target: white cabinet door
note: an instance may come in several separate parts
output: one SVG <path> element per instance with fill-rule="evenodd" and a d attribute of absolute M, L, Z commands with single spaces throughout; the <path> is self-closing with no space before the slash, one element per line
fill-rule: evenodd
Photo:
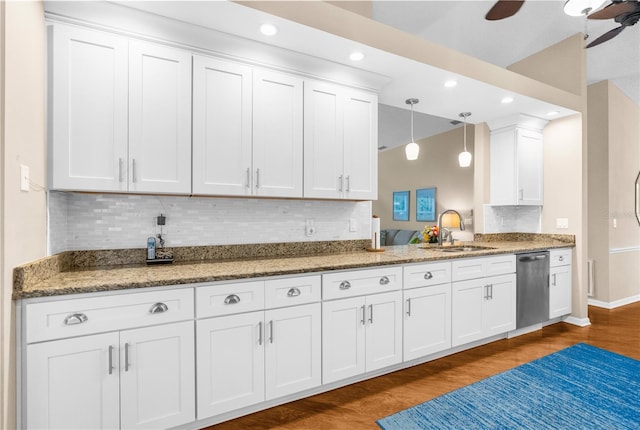
<path fill-rule="evenodd" d="M 57 25 L 50 28 L 51 39 L 49 89 L 50 94 L 49 131 L 50 136 L 49 161 L 49 185 L 50 189 L 98 191 L 127 191 L 127 100 L 128 84 L 127 80 L 128 44 L 127 39 L 98 32 Z"/>
<path fill-rule="evenodd" d="M 534 205 L 541 206 L 543 202 L 543 141 L 541 133 L 529 130 L 522 129 L 518 129 L 516 141 L 517 167 L 517 205 Z"/>
<path fill-rule="evenodd" d="M 265 311 L 265 368 L 266 400 L 272 399 L 315 387 L 321 385 L 321 303 L 307 304 L 272 310 Z"/>
<path fill-rule="evenodd" d="M 343 148 L 344 138 L 343 124 L 344 108 L 342 88 L 335 85 L 313 81 L 306 81 L 304 89 L 304 196 L 315 198 L 340 198 L 344 187 L 344 152 Z"/>
<path fill-rule="evenodd" d="M 322 303 L 323 326 L 322 335 L 323 383 L 329 383 L 363 373 L 365 369 L 365 301 L 363 297 L 350 298 L 326 302 Z"/>
<path fill-rule="evenodd" d="M 121 416 L 122 428 L 141 429 L 166 428 L 188 423 L 195 420 L 195 375 L 194 328 L 192 320 L 186 322 L 129 330 L 120 333 Z"/>
<path fill-rule="evenodd" d="M 377 96 L 373 94 L 351 90 L 345 98 L 344 119 L 344 152 L 345 198 L 360 200 L 377 200 L 378 172 L 378 107 Z"/>
<path fill-rule="evenodd" d="M 292 76 L 255 68 L 253 76 L 253 181 L 254 195 L 274 197 L 302 197 L 303 168 L 303 80 Z"/>
<path fill-rule="evenodd" d="M 27 345 L 26 378 L 26 429 L 118 429 L 120 425 L 119 406 L 118 333 L 109 333 Z"/>
<path fill-rule="evenodd" d="M 265 397 L 264 386 L 264 336 L 263 311 L 200 320 L 196 322 L 197 352 L 197 373 L 198 377 L 197 390 L 197 418 L 202 419 L 264 401 Z"/>
<path fill-rule="evenodd" d="M 194 56 L 193 61 L 193 194 L 236 195 L 251 195 L 252 147 L 252 69 L 244 65 L 201 56 Z"/>
<path fill-rule="evenodd" d="M 365 370 L 368 372 L 402 362 L 402 291 L 393 292 L 371 295 L 366 297 L 367 318 L 366 325 L 366 359 Z"/>
<path fill-rule="evenodd" d="M 169 47 L 136 41 L 131 41 L 129 51 L 129 191 L 138 192 L 171 193 L 191 194 L 191 56 L 189 52 Z"/>
<path fill-rule="evenodd" d="M 565 315 L 570 314 L 572 310 L 572 290 L 571 265 L 552 267 L 550 270 L 550 289 L 549 306 L 550 304 L 549 318 L 554 318 Z"/>
<path fill-rule="evenodd" d="M 516 328 L 516 274 L 510 274 L 483 279 L 489 287 L 488 296 L 483 302 L 483 329 L 484 333 L 483 337 L 487 337 L 507 332 Z"/>
<path fill-rule="evenodd" d="M 486 300 L 487 293 L 486 282 L 482 279 L 456 282 L 452 283 L 452 346 L 456 346 L 471 342 L 483 338 L 483 301 Z"/>
<path fill-rule="evenodd" d="M 404 344 L 403 348 L 405 361 L 414 359 L 451 348 L 451 283 L 434 286 L 418 288 L 404 291 Z"/>

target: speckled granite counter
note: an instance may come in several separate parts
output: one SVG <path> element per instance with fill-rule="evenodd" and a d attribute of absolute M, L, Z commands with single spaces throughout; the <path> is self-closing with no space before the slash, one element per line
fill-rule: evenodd
<path fill-rule="evenodd" d="M 370 241 L 348 241 L 341 244 L 322 242 L 310 244 L 237 245 L 229 247 L 203 247 L 177 248 L 173 250 L 176 263 L 170 265 L 144 266 L 144 250 L 76 251 L 56 255 L 15 268 L 13 298 L 17 299 L 138 288 L 177 285 L 270 276 L 328 271 L 394 264 L 411 263 L 531 251 L 575 246 L 574 235 L 542 235 L 510 233 L 495 235 L 476 235 L 476 240 L 469 245 L 492 248 L 469 252 L 440 252 L 436 246 L 423 244 L 387 247 L 385 252 L 367 252 L 363 249 Z"/>

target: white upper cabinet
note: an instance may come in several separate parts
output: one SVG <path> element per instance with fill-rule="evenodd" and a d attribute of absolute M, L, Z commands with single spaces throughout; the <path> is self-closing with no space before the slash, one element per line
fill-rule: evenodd
<path fill-rule="evenodd" d="M 303 79 L 281 73 L 255 69 L 253 73 L 253 194 L 257 196 L 282 197 L 302 197 L 303 191 L 302 187 L 303 181 L 302 171 L 303 165 L 303 121 L 302 117 L 303 101 Z"/>
<path fill-rule="evenodd" d="M 251 195 L 252 155 L 252 69 L 248 66 L 201 56 L 194 56 L 193 63 L 193 194 Z"/>
<path fill-rule="evenodd" d="M 305 94 L 304 125 L 305 129 L 304 154 L 305 197 L 322 198 L 377 199 L 377 97 L 373 94 L 315 81 L 305 81 Z"/>
<path fill-rule="evenodd" d="M 185 51 L 158 45 L 131 40 L 129 56 L 129 154 L 129 190 L 137 192 L 172 193 L 191 193 L 191 54 Z"/>
<path fill-rule="evenodd" d="M 99 32 L 57 25 L 50 28 L 49 77 L 50 110 L 49 117 L 49 187 L 53 189 L 93 191 L 127 191 L 127 136 L 128 118 L 127 97 L 128 85 L 127 81 L 128 39 Z"/>
<path fill-rule="evenodd" d="M 490 187 L 491 195 L 490 199 L 492 205 L 524 205 L 543 206 L 543 136 L 542 131 L 547 121 L 519 114 L 519 116 L 511 121 L 521 121 L 518 123 L 504 126 L 504 122 L 497 121 L 489 124 L 491 129 L 490 158 Z"/>

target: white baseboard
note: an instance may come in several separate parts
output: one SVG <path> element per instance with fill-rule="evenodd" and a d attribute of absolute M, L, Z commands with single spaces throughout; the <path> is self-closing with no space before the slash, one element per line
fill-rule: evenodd
<path fill-rule="evenodd" d="M 589 318 L 578 318 L 570 315 L 564 319 L 563 320 L 564 322 L 575 325 L 581 327 L 585 327 L 591 325 Z"/>
<path fill-rule="evenodd" d="M 594 306 L 607 309 L 612 309 L 640 301 L 640 295 L 637 295 L 615 301 L 613 302 L 605 302 L 593 299 L 588 299 L 588 305 Z"/>

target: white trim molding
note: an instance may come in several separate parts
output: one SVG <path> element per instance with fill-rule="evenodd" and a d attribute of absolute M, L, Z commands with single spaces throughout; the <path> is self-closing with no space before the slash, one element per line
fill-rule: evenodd
<path fill-rule="evenodd" d="M 605 302 L 593 299 L 588 299 L 588 305 L 594 306 L 607 309 L 613 309 L 633 303 L 640 302 L 640 295 L 635 295 L 633 296 L 621 299 L 611 302 Z"/>
<path fill-rule="evenodd" d="M 612 254 L 624 253 L 633 252 L 640 252 L 640 246 L 629 246 L 631 247 L 611 248 L 610 247 L 609 253 Z"/>
<path fill-rule="evenodd" d="M 586 318 L 578 318 L 570 315 L 563 320 L 564 322 L 575 325 L 581 327 L 586 327 L 591 325 L 591 323 L 588 317 Z"/>

